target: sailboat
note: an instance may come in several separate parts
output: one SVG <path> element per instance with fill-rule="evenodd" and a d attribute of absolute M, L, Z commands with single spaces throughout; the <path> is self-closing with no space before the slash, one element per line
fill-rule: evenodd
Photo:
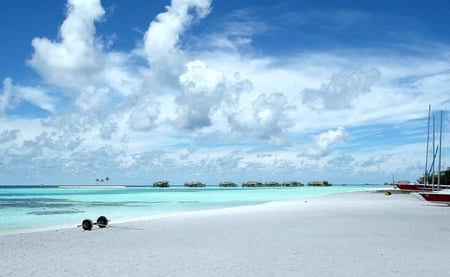
<path fill-rule="evenodd" d="M 427 184 L 427 185 L 416 183 L 412 183 L 404 181 L 400 182 L 397 182 L 395 183 L 396 187 L 402 190 L 418 192 L 419 191 L 433 191 L 433 189 L 431 185 Z"/>
<path fill-rule="evenodd" d="M 420 194 L 425 200 L 433 203 L 442 204 L 446 204 L 450 206 L 450 189 L 445 189 L 445 190 L 426 192 L 419 192 L 419 196 Z"/>
<path fill-rule="evenodd" d="M 446 204 L 450 206 L 450 189 L 446 188 L 447 189 L 440 190 L 441 188 L 440 182 L 441 172 L 441 162 L 442 130 L 442 112 L 441 110 L 440 123 L 440 129 L 439 150 L 439 154 L 438 175 L 437 186 L 438 190 L 437 191 L 425 192 L 419 192 L 419 196 L 420 195 L 427 201 L 434 203 L 442 204 Z"/>
<path fill-rule="evenodd" d="M 433 172 L 435 167 L 434 163 L 436 159 L 436 155 L 438 154 L 438 148 L 440 153 L 440 146 L 437 148 L 434 147 L 434 116 L 433 119 L 433 160 L 429 170 L 428 169 L 428 162 L 429 144 L 430 124 L 431 108 L 431 104 L 429 107 L 428 120 L 428 124 L 427 143 L 425 165 L 424 184 L 415 183 L 411 183 L 408 181 L 399 181 L 394 183 L 395 186 L 400 189 L 415 192 L 433 191 L 437 190 L 450 189 L 450 185 L 442 185 L 438 186 L 434 184 L 434 176 Z M 427 183 L 429 176 L 433 176 L 433 180 L 432 184 Z M 442 110 L 441 112 L 441 138 L 442 136 Z M 440 159 L 439 161 L 439 178 L 440 176 Z"/>

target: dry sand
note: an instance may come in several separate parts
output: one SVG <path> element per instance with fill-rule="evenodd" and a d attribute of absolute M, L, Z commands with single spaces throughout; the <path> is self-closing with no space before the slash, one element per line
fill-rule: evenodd
<path fill-rule="evenodd" d="M 0 236 L 0 276 L 24 276 L 384 276 L 450 276 L 450 207 L 430 204 L 420 200 L 413 195 L 394 194 L 390 196 L 371 192 L 356 192 L 285 202 L 275 202 L 257 206 L 193 213 L 167 218 L 121 224 L 111 223 L 111 227 L 103 229 L 94 228 L 91 232 L 77 228 Z"/>

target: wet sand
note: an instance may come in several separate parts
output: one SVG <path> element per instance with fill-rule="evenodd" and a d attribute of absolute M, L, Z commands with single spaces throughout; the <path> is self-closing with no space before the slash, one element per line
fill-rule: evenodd
<path fill-rule="evenodd" d="M 262 205 L 191 213 L 172 217 L 118 224 L 112 220 L 108 228 L 100 229 L 96 227 L 90 232 L 77 228 L 0 236 L 0 260 L 2 276 L 218 276 L 446 276 L 450 276 L 450 264 L 447 259 L 450 247 L 450 207 L 428 203 L 408 194 L 394 194 L 386 197 L 383 193 L 365 192 L 354 192 L 322 197 L 270 203 Z"/>

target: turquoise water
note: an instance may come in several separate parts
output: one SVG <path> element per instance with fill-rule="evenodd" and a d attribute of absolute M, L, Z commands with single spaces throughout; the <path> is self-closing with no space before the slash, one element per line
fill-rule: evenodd
<path fill-rule="evenodd" d="M 89 218 L 95 221 L 99 215 L 105 215 L 112 223 L 136 218 L 160 216 L 192 211 L 260 204 L 273 201 L 304 198 L 372 188 L 381 186 L 352 186 L 310 187 L 242 188 L 240 187 L 232 188 L 213 187 L 199 188 L 172 187 L 168 188 L 136 187 L 106 188 L 68 188 L 46 187 L 0 187 L 0 233 L 22 231 L 30 229 L 51 228 L 59 226 L 77 226 L 84 218 Z"/>

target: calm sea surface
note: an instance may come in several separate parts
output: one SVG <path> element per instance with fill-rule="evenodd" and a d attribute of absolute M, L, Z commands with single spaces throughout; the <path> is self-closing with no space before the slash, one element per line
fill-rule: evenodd
<path fill-rule="evenodd" d="M 213 187 L 197 188 L 173 187 L 167 188 L 135 187 L 95 188 L 91 187 L 75 188 L 41 187 L 30 187 L 20 186 L 12 187 L 0 186 L 0 233 L 6 233 L 36 229 L 55 228 L 61 226 L 77 226 L 84 219 L 89 218 L 95 221 L 101 214 L 110 219 L 111 223 L 145 217 L 157 217 L 192 211 L 259 204 L 274 201 L 320 196 L 337 193 L 381 187 L 381 185 L 348 185 L 346 186 L 316 187 L 305 187 L 245 188 L 240 187 L 232 188 Z"/>

